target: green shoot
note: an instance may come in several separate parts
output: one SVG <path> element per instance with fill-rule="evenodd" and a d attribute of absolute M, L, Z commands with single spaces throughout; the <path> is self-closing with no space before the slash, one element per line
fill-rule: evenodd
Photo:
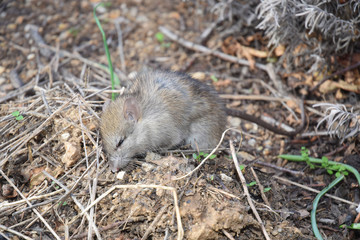
<path fill-rule="evenodd" d="M 73 28 L 71 28 L 67 31 L 74 37 L 76 37 L 78 34 L 80 30 L 77 28 L 71 27 Z"/>
<path fill-rule="evenodd" d="M 253 181 L 247 184 L 245 184 L 249 187 L 251 187 L 257 184 L 256 181 Z"/>
<path fill-rule="evenodd" d="M 278 157 L 292 161 L 305 161 L 309 165 L 311 169 L 318 168 L 323 168 L 327 170 L 328 174 L 334 174 L 335 172 L 336 179 L 332 182 L 318 194 L 314 200 L 313 204 L 313 208 L 311 214 L 311 222 L 313 231 L 316 238 L 321 240 L 323 239 L 317 227 L 316 216 L 316 211 L 320 198 L 333 187 L 338 183 L 343 180 L 345 176 L 347 176 L 350 172 L 354 174 L 360 186 L 360 174 L 356 169 L 349 165 L 333 161 L 329 161 L 327 157 L 322 157 L 321 159 L 309 157 L 308 151 L 305 147 L 301 147 L 301 155 L 281 155 Z M 355 229 L 359 229 L 360 225 L 355 226 L 353 223 L 352 225 L 344 227 Z"/>
<path fill-rule="evenodd" d="M 344 224 L 340 226 L 340 228 L 344 228 L 353 229 L 360 230 L 360 223 L 352 223 L 352 224 L 348 226 Z"/>
<path fill-rule="evenodd" d="M 24 119 L 24 118 L 20 113 L 19 111 L 14 111 L 12 114 L 18 122 L 19 121 L 20 121 Z"/>
<path fill-rule="evenodd" d="M 333 174 L 335 172 L 336 177 L 343 175 L 347 176 L 349 171 L 350 172 L 354 174 L 356 178 L 360 185 L 360 175 L 358 171 L 356 169 L 349 165 L 338 162 L 333 161 L 329 161 L 328 158 L 324 157 L 321 159 L 309 157 L 308 152 L 308 150 L 304 147 L 302 147 L 301 152 L 301 156 L 295 155 L 281 155 L 278 157 L 292 161 L 304 161 L 309 165 L 311 169 L 318 168 L 322 168 L 326 169 L 329 174 Z"/>
<path fill-rule="evenodd" d="M 155 35 L 155 37 L 158 41 L 159 43 L 163 43 L 164 41 L 164 36 L 161 32 L 157 32 Z"/>
<path fill-rule="evenodd" d="M 160 43 L 162 47 L 167 48 L 169 48 L 171 44 L 172 43 L 165 43 L 165 38 L 163 33 L 159 32 L 158 31 L 155 35 L 155 37 L 159 43 Z"/>
<path fill-rule="evenodd" d="M 208 153 L 200 152 L 199 154 L 193 153 L 193 157 L 194 159 L 199 161 L 205 158 L 209 155 Z M 213 154 L 209 157 L 209 159 L 213 159 L 217 157 L 215 156 L 217 155 Z"/>
<path fill-rule="evenodd" d="M 271 190 L 271 187 L 268 187 L 264 188 L 263 192 L 265 193 Z"/>
<path fill-rule="evenodd" d="M 245 169 L 245 165 L 239 165 L 240 170 L 243 171 Z"/>
<path fill-rule="evenodd" d="M 211 78 L 213 82 L 218 82 L 218 78 L 216 76 L 212 75 L 209 77 Z"/>
<path fill-rule="evenodd" d="M 113 67 L 109 51 L 106 38 L 105 33 L 102 28 L 99 20 L 96 15 L 96 9 L 100 6 L 104 6 L 104 3 L 98 3 L 94 8 L 93 12 L 95 21 L 99 28 L 101 32 L 104 44 L 105 51 L 107 58 L 109 67 L 111 82 L 112 90 L 115 90 L 115 86 L 114 77 Z M 116 96 L 116 95 L 113 91 L 112 96 L 112 100 L 115 100 Z"/>

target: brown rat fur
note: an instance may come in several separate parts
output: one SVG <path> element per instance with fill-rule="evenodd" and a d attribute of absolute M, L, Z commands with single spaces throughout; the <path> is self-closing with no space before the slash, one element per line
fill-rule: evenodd
<path fill-rule="evenodd" d="M 101 118 L 100 129 L 105 150 L 109 157 L 110 166 L 113 171 L 117 171 L 125 166 L 137 155 L 150 150 L 165 149 L 184 143 L 191 144 L 192 148 L 210 148 L 216 146 L 225 128 L 226 120 L 225 109 L 217 94 L 212 88 L 185 74 L 175 72 L 156 70 L 145 70 L 138 74 L 132 86 L 127 93 L 119 97 L 105 106 Z"/>

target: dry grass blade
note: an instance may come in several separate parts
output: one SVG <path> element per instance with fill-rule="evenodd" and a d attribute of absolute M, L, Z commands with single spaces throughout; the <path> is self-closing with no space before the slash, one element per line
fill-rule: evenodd
<path fill-rule="evenodd" d="M 108 190 L 99 197 L 83 210 L 81 214 L 87 214 L 86 212 L 98 203 L 105 197 L 110 194 L 110 193 L 116 189 L 132 189 L 149 188 L 162 189 L 171 191 L 173 195 L 174 202 L 174 206 L 176 214 L 178 229 L 178 233 L 177 238 L 178 240 L 183 239 L 184 231 L 182 225 L 179 207 L 178 206 L 178 199 L 176 191 L 177 190 L 173 187 L 164 186 L 156 185 L 147 185 L 140 184 L 136 185 L 118 185 L 114 186 Z"/>
<path fill-rule="evenodd" d="M 26 236 L 12 229 L 0 224 L 0 229 L 4 231 L 7 231 L 11 233 L 27 240 L 32 240 L 32 238 Z"/>
<path fill-rule="evenodd" d="M 249 204 L 256 218 L 260 225 L 265 238 L 265 239 L 269 240 L 271 239 L 266 231 L 265 227 L 252 201 L 253 201 L 250 196 L 248 188 L 246 184 L 246 181 L 240 169 L 236 154 L 235 149 L 231 140 L 230 141 L 230 148 L 234 163 L 239 177 L 243 186 L 243 189 L 246 196 Z"/>
<path fill-rule="evenodd" d="M 318 123 L 317 128 L 324 122 L 326 121 L 328 126 L 327 131 L 329 132 L 333 132 L 332 136 L 336 135 L 336 136 L 343 141 L 348 138 L 357 136 L 360 132 L 360 115 L 353 113 L 353 109 L 350 110 L 350 113 L 344 105 L 336 104 L 323 103 L 319 103 L 314 105 L 313 107 L 326 107 L 325 113 L 325 117 Z"/>
<path fill-rule="evenodd" d="M 32 210 L 39 218 L 44 224 L 52 234 L 57 240 L 61 240 L 61 239 L 56 233 L 53 229 L 43 217 L 36 209 L 32 209 Z M 0 168 L 0 173 L 8 182 L 17 192 L 26 202 L 29 206 L 33 206 L 32 205 L 30 202 L 22 193 L 13 183 L 5 174 Z"/>

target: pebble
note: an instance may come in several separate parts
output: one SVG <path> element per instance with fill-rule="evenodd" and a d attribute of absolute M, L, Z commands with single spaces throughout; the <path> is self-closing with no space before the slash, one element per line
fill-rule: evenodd
<path fill-rule="evenodd" d="M 0 85 L 4 84 L 6 82 L 6 78 L 2 77 L 0 77 Z"/>
<path fill-rule="evenodd" d="M 125 171 L 121 171 L 117 173 L 116 178 L 119 180 L 123 180 L 126 172 Z"/>
<path fill-rule="evenodd" d="M 15 30 L 17 26 L 16 24 L 8 24 L 7 27 L 8 30 Z"/>
<path fill-rule="evenodd" d="M 35 58 L 35 54 L 34 53 L 31 53 L 27 56 L 27 60 L 31 60 Z"/>
<path fill-rule="evenodd" d="M 4 68 L 6 67 L 0 66 L 0 73 L 1 75 L 4 71 L 5 72 L 6 69 Z"/>
<path fill-rule="evenodd" d="M 62 140 L 66 141 L 70 138 L 70 134 L 67 132 L 66 132 L 62 134 L 61 137 Z"/>
<path fill-rule="evenodd" d="M 223 173 L 220 174 L 220 178 L 221 178 L 223 182 L 231 182 L 234 180 L 232 178 Z"/>
<path fill-rule="evenodd" d="M 253 139 L 248 140 L 248 144 L 252 147 L 254 147 L 256 144 L 256 140 L 252 138 Z"/>
<path fill-rule="evenodd" d="M 236 117 L 229 117 L 228 120 L 229 118 L 229 122 L 232 127 L 239 127 L 241 123 L 241 119 Z"/>

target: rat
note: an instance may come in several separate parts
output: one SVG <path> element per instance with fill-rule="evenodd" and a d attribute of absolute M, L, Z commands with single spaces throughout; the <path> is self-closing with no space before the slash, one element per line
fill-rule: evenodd
<path fill-rule="evenodd" d="M 104 148 L 108 155 L 111 169 L 114 173 L 124 167 L 137 155 L 153 150 L 166 149 L 183 144 L 190 144 L 193 149 L 202 149 L 215 147 L 225 129 L 226 115 L 224 107 L 215 90 L 184 73 L 159 70 L 146 69 L 137 74 L 129 91 L 118 97 L 115 101 L 105 104 L 101 117 L 100 130 Z"/>
<path fill-rule="evenodd" d="M 108 155 L 111 170 L 115 172 L 125 167 L 138 155 L 154 150 L 167 149 L 184 144 L 188 144 L 194 149 L 205 149 L 215 147 L 220 139 L 225 127 L 227 114 L 253 122 L 277 133 L 290 136 L 297 133 L 282 130 L 253 116 L 237 110 L 226 108 L 216 91 L 211 87 L 195 79 L 184 73 L 162 70 L 147 69 L 139 72 L 133 80 L 130 89 L 113 101 L 104 104 L 100 125 L 100 131 L 105 151 Z"/>

